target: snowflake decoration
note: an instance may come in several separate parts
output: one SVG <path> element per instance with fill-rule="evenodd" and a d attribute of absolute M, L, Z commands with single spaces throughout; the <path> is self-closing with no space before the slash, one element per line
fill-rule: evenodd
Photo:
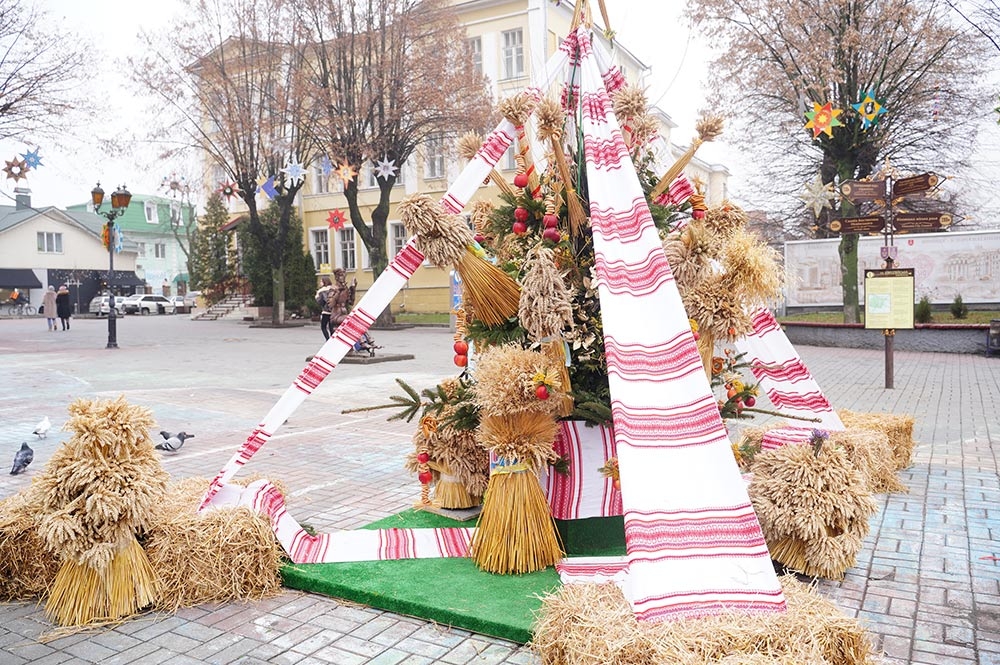
<path fill-rule="evenodd" d="M 26 169 L 36 169 L 43 165 L 39 153 L 40 148 L 36 148 L 32 151 L 28 151 L 21 156 L 26 166 Z"/>
<path fill-rule="evenodd" d="M 875 90 L 870 88 L 866 91 L 865 95 L 858 104 L 852 104 L 852 108 L 858 113 L 861 118 L 863 129 L 868 129 L 876 125 L 881 115 L 887 113 L 887 109 L 883 105 L 884 101 L 877 100 L 875 96 Z"/>
<path fill-rule="evenodd" d="M 3 169 L 7 176 L 7 179 L 13 179 L 16 183 L 21 179 L 26 179 L 26 175 L 29 168 L 24 160 L 16 158 L 12 160 L 5 160 L 6 165 Z"/>
<path fill-rule="evenodd" d="M 173 173 L 168 176 L 164 176 L 160 186 L 166 191 L 168 195 L 178 195 L 182 196 L 190 193 L 190 187 L 185 177 Z"/>
<path fill-rule="evenodd" d="M 821 174 L 817 174 L 814 180 L 806 184 L 803 194 L 797 195 L 804 203 L 807 208 L 811 208 L 817 218 L 821 213 L 823 209 L 832 207 L 831 202 L 838 197 L 834 191 L 833 183 L 823 183 Z"/>
<path fill-rule="evenodd" d="M 307 171 L 306 170 L 301 163 L 293 160 L 286 165 L 282 172 L 285 173 L 289 181 L 294 185 L 302 181 L 305 177 Z"/>
<path fill-rule="evenodd" d="M 328 177 L 332 174 L 334 170 L 334 166 L 329 157 L 324 155 L 321 161 L 320 168 L 320 172 L 324 177 Z"/>
<path fill-rule="evenodd" d="M 383 159 L 375 164 L 375 175 L 386 181 L 397 173 L 398 169 L 393 160 L 389 160 L 386 155 Z"/>
<path fill-rule="evenodd" d="M 278 196 L 278 192 L 275 186 L 275 176 L 272 175 L 265 179 L 260 181 L 259 182 L 258 192 L 263 192 L 270 200 Z"/>
<path fill-rule="evenodd" d="M 842 109 L 836 109 L 832 108 L 832 102 L 828 102 L 822 106 L 814 102 L 813 105 L 813 111 L 807 111 L 805 115 L 808 121 L 805 125 L 805 129 L 813 129 L 813 139 L 817 138 L 820 134 L 825 132 L 827 136 L 832 138 L 832 127 L 843 126 L 843 123 L 837 117 L 844 112 Z"/>
<path fill-rule="evenodd" d="M 346 221 L 346 217 L 342 211 L 338 209 L 330 211 L 327 218 L 328 227 L 337 231 L 341 230 L 345 227 Z"/>
<path fill-rule="evenodd" d="M 239 190 L 237 185 L 231 181 L 219 182 L 220 187 L 216 191 L 226 198 L 227 202 L 239 194 Z"/>
<path fill-rule="evenodd" d="M 338 166 L 335 172 L 337 176 L 341 179 L 345 187 L 357 176 L 357 171 L 348 163 L 344 162 Z"/>

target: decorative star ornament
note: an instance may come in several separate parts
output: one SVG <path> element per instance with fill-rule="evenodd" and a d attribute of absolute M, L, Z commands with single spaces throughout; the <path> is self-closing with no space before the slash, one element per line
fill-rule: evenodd
<path fill-rule="evenodd" d="M 342 162 L 337 168 L 335 172 L 338 178 L 340 178 L 345 187 L 357 176 L 357 172 L 351 165 L 346 162 Z"/>
<path fill-rule="evenodd" d="M 297 162 L 293 160 L 288 163 L 282 171 L 293 185 L 297 184 L 304 179 L 307 171 L 300 162 Z"/>
<path fill-rule="evenodd" d="M 834 191 L 833 183 L 823 183 L 821 174 L 817 174 L 814 180 L 806 184 L 803 193 L 797 196 L 804 202 L 806 209 L 811 208 L 815 216 L 819 217 L 823 209 L 832 207 L 831 202 L 838 197 Z"/>
<path fill-rule="evenodd" d="M 239 192 L 238 186 L 231 181 L 219 182 L 220 187 L 216 191 L 226 198 L 227 202 L 234 197 L 238 196 Z"/>
<path fill-rule="evenodd" d="M 334 166 L 329 157 L 324 155 L 321 161 L 320 168 L 320 172 L 324 177 L 328 177 L 332 174 L 334 170 Z"/>
<path fill-rule="evenodd" d="M 807 111 L 805 115 L 808 121 L 805 125 L 805 129 L 813 129 L 813 139 L 817 138 L 822 133 L 826 133 L 828 137 L 832 137 L 832 127 L 843 126 L 843 123 L 837 117 L 844 112 L 842 109 L 836 109 L 832 108 L 832 102 L 828 102 L 822 106 L 814 102 L 812 111 Z"/>
<path fill-rule="evenodd" d="M 262 192 L 270 199 L 276 198 L 278 196 L 278 192 L 275 186 L 275 176 L 272 175 L 267 178 L 259 182 L 258 192 Z"/>
<path fill-rule="evenodd" d="M 180 176 L 176 173 L 172 173 L 168 176 L 164 176 L 160 186 L 166 191 L 168 195 L 184 195 L 190 192 L 190 188 L 184 176 Z"/>
<path fill-rule="evenodd" d="M 345 227 L 346 217 L 342 211 L 338 209 L 334 209 L 329 212 L 327 219 L 328 227 L 337 231 L 341 230 Z"/>
<path fill-rule="evenodd" d="M 12 160 L 5 160 L 6 165 L 3 169 L 4 173 L 6 173 L 7 179 L 13 179 L 16 183 L 20 180 L 26 178 L 26 175 L 29 168 L 24 160 L 16 157 Z"/>
<path fill-rule="evenodd" d="M 43 165 L 39 154 L 40 148 L 36 148 L 35 150 L 24 153 L 21 156 L 26 165 L 27 169 L 36 169 Z"/>
<path fill-rule="evenodd" d="M 881 115 L 887 113 L 887 109 L 884 106 L 884 100 L 878 100 L 875 96 L 875 92 L 873 88 L 869 88 L 860 102 L 856 104 L 852 104 L 852 107 L 858 114 L 861 117 L 863 129 L 868 129 L 876 125 Z"/>
<path fill-rule="evenodd" d="M 398 169 L 393 160 L 389 160 L 387 156 L 384 156 L 381 161 L 377 162 L 375 165 L 375 175 L 385 180 L 387 180 L 397 173 Z"/>

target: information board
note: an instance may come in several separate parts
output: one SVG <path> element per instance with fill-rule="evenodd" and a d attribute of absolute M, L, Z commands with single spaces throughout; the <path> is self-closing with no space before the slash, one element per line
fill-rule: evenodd
<path fill-rule="evenodd" d="M 914 329 L 914 270 L 910 268 L 898 268 L 896 269 L 870 269 L 865 271 L 865 329 Z"/>

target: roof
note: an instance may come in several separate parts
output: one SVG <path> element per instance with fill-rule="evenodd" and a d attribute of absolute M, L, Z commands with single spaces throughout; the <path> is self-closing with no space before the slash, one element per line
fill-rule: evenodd
<path fill-rule="evenodd" d="M 40 209 L 30 208 L 17 209 L 13 206 L 0 206 L 0 233 L 38 217 L 49 217 L 65 223 L 77 225 L 96 237 L 101 238 L 102 231 L 106 221 L 98 215 L 85 211 L 62 210 L 52 206 Z M 123 249 L 131 251 L 137 251 L 137 244 L 126 235 L 123 239 Z"/>

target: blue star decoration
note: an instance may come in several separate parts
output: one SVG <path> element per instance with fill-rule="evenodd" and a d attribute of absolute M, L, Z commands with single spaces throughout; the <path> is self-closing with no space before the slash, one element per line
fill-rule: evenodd
<path fill-rule="evenodd" d="M 275 186 L 275 176 L 271 175 L 267 179 L 260 182 L 259 185 L 258 192 L 263 192 L 270 200 L 278 196 L 278 192 Z"/>
<path fill-rule="evenodd" d="M 21 155 L 28 169 L 36 169 L 43 165 L 39 154 L 40 148 L 37 148 L 32 151 L 29 151 Z"/>
<path fill-rule="evenodd" d="M 300 162 L 292 161 L 282 170 L 293 185 L 299 183 L 305 178 L 306 170 Z"/>
<path fill-rule="evenodd" d="M 878 100 L 875 95 L 875 89 L 869 88 L 859 103 L 850 105 L 861 118 L 863 129 L 868 129 L 876 125 L 881 115 L 887 113 L 887 109 L 884 106 L 884 100 Z"/>
<path fill-rule="evenodd" d="M 322 175 L 325 177 L 329 177 L 334 171 L 334 166 L 328 156 L 323 156 L 320 167 Z"/>

